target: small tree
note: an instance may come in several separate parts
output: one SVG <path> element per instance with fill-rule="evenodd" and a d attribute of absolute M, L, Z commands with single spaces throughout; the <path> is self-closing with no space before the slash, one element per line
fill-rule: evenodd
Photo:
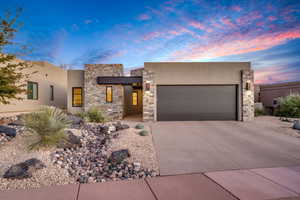
<path fill-rule="evenodd" d="M 13 40 L 17 31 L 17 20 L 21 12 L 21 9 L 17 9 L 15 16 L 12 17 L 8 11 L 4 17 L 0 17 L 0 104 L 9 104 L 12 99 L 22 100 L 22 98 L 18 95 L 26 91 L 24 87 L 25 85 L 23 81 L 28 78 L 29 74 L 24 72 L 23 70 L 32 66 L 28 62 L 20 61 L 16 61 L 16 54 L 12 53 L 4 53 L 5 49 L 9 47 L 18 45 L 17 43 L 13 42 Z M 24 50 L 25 46 L 20 47 Z"/>
<path fill-rule="evenodd" d="M 276 113 L 277 116 L 286 117 L 299 118 L 300 116 L 300 94 L 290 94 L 289 96 L 283 97 L 279 99 L 279 107 Z"/>

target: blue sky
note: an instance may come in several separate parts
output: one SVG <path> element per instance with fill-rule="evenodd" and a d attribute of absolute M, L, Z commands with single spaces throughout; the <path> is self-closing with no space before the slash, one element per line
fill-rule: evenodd
<path fill-rule="evenodd" d="M 83 1 L 77 0 L 12 0 L 8 1 L 0 0 L 1 15 L 7 9 L 11 10 L 21 6 L 24 10 L 19 19 L 24 25 L 17 34 L 16 41 L 26 44 L 34 50 L 24 58 L 31 60 L 45 60 L 57 65 L 67 64 L 72 68 L 82 68 L 84 63 L 123 63 L 126 69 L 140 67 L 147 61 L 251 61 L 254 70 L 256 83 L 267 83 L 293 81 L 300 80 L 300 1 L 294 0 L 263 0 L 257 1 L 251 0 L 245 1 L 231 0 L 159 0 L 87 0 Z"/>

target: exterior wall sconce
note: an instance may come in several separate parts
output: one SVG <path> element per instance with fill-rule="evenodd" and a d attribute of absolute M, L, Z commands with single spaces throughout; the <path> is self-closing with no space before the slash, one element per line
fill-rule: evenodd
<path fill-rule="evenodd" d="M 246 82 L 246 90 L 249 91 L 251 90 L 251 83 L 250 82 Z"/>
<path fill-rule="evenodd" d="M 145 91 L 148 92 L 150 91 L 150 82 L 146 82 L 145 85 Z"/>

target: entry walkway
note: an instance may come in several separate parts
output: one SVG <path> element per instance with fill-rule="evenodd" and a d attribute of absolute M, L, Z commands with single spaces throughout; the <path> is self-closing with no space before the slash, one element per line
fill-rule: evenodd
<path fill-rule="evenodd" d="M 185 175 L 167 176 L 129 181 L 122 181 L 91 184 L 80 184 L 50 187 L 46 188 L 31 190 L 21 190 L 4 192 L 0 192 L 0 199 L 3 200 L 96 200 L 181 200 L 234 200 L 238 199 L 245 200 L 266 200 L 264 199 L 275 200 L 283 199 L 290 200 L 300 200 L 300 166 L 296 167 L 264 168 L 257 169 L 243 170 L 220 171 L 201 174 L 191 174 Z"/>

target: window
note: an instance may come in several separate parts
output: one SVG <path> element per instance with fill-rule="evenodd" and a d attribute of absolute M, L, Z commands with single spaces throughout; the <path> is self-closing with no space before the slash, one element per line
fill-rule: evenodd
<path fill-rule="evenodd" d="M 132 105 L 136 106 L 137 104 L 138 106 L 138 92 L 137 91 L 133 91 L 132 94 Z"/>
<path fill-rule="evenodd" d="M 52 85 L 50 85 L 50 100 L 53 101 L 54 101 L 54 86 Z"/>
<path fill-rule="evenodd" d="M 34 100 L 38 100 L 38 83 L 34 82 L 28 82 L 27 85 L 27 99 Z"/>
<path fill-rule="evenodd" d="M 73 87 L 72 90 L 72 106 L 75 107 L 82 107 L 82 102 L 83 104 L 82 97 L 82 88 L 80 87 Z"/>
<path fill-rule="evenodd" d="M 106 102 L 108 103 L 112 103 L 113 99 L 112 88 L 112 86 L 107 86 L 106 89 Z"/>

